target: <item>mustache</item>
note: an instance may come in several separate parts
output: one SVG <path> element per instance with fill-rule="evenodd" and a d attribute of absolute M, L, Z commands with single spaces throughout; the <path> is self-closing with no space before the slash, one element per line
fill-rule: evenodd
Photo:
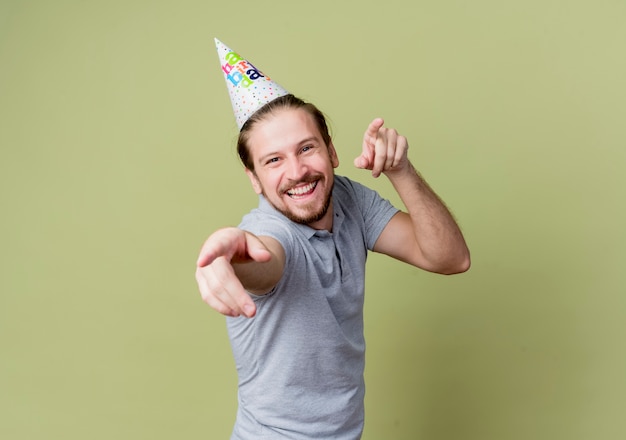
<path fill-rule="evenodd" d="M 313 175 L 308 175 L 301 178 L 297 180 L 291 180 L 287 182 L 279 188 L 280 192 L 284 193 L 293 188 L 299 185 L 312 183 L 322 179 L 324 175 L 318 174 L 311 174 Z"/>

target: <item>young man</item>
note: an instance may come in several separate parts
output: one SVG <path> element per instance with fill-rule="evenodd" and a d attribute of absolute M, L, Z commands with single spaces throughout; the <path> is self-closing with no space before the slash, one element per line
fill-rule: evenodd
<path fill-rule="evenodd" d="M 458 226 L 445 206 L 414 169 L 407 157 L 408 141 L 394 130 L 383 127 L 383 119 L 373 120 L 365 131 L 361 155 L 353 161 L 356 167 L 372 171 L 374 178 L 384 174 L 392 182 L 408 212 L 399 211 L 375 192 L 358 183 L 333 173 L 340 163 L 323 115 L 317 108 L 280 89 L 279 94 L 241 117 L 238 150 L 253 188 L 259 196 L 259 207 L 245 216 L 238 227 L 218 230 L 207 239 L 200 253 L 196 277 L 202 297 L 214 309 L 225 315 L 239 378 L 239 405 L 232 439 L 359 439 L 363 428 L 364 370 L 363 305 L 365 264 L 368 251 L 380 252 L 428 271 L 449 274 L 466 271 L 470 264 L 469 252 Z M 230 58 L 238 63 L 243 59 L 236 54 Z M 225 60 L 234 53 L 226 48 Z M 233 67 L 223 65 L 224 74 Z"/>

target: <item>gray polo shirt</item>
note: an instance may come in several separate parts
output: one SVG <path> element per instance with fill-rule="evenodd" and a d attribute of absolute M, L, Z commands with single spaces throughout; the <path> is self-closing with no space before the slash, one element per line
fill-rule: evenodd
<path fill-rule="evenodd" d="M 255 318 L 227 318 L 227 326 L 239 378 L 238 413 L 231 439 L 357 439 L 361 436 L 364 418 L 364 366 L 365 344 L 363 333 L 363 311 L 365 268 L 366 257 L 389 220 L 399 211 L 375 192 L 345 177 L 336 176 L 333 191 L 333 232 L 315 230 L 307 226 L 294 223 L 277 211 L 261 196 L 258 208 L 243 217 L 240 227 L 257 235 L 274 237 L 283 245 L 286 254 L 285 273 L 273 291 L 263 296 L 252 296 L 257 306 Z"/>

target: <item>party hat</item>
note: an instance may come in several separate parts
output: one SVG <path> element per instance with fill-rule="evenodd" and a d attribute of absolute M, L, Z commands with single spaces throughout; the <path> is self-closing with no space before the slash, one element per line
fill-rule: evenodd
<path fill-rule="evenodd" d="M 231 101 L 238 128 L 241 129 L 246 120 L 257 110 L 269 102 L 281 96 L 289 94 L 289 92 L 265 75 L 253 65 L 238 54 L 227 47 L 222 42 L 215 38 L 218 55 Z"/>

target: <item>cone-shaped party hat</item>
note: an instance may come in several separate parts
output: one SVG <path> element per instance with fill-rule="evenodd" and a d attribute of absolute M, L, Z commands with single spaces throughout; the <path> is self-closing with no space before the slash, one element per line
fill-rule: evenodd
<path fill-rule="evenodd" d="M 269 102 L 290 93 L 266 76 L 252 64 L 226 46 L 222 42 L 215 38 L 218 55 L 231 101 L 238 128 L 241 129 L 246 120 L 257 110 Z"/>

